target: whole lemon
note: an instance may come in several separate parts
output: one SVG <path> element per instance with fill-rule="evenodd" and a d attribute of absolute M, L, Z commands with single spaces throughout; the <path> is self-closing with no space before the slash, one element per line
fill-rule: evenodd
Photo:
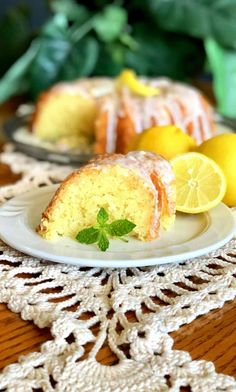
<path fill-rule="evenodd" d="M 155 126 L 145 130 L 135 139 L 129 147 L 129 150 L 144 150 L 154 152 L 161 155 L 168 160 L 176 156 L 176 155 L 188 152 L 193 149 L 197 145 L 194 139 L 182 131 L 181 129 L 174 125 L 168 125 L 166 126 Z"/>
<path fill-rule="evenodd" d="M 204 154 L 214 160 L 221 168 L 225 175 L 227 183 L 227 187 L 225 196 L 223 200 L 227 205 L 232 206 L 236 206 L 236 134 L 232 134 L 221 134 L 213 137 L 204 142 L 198 147 L 198 151 Z"/>

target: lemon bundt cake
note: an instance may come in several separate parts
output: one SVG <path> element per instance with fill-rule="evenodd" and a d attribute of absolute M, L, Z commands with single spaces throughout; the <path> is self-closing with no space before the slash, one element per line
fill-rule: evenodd
<path fill-rule="evenodd" d="M 125 153 L 133 137 L 145 129 L 155 125 L 164 125 L 175 124 L 187 133 L 195 138 L 198 144 L 212 136 L 215 128 L 212 113 L 211 106 L 198 90 L 192 87 L 163 78 L 149 79 L 139 78 L 137 83 L 141 84 L 147 89 L 157 91 L 157 94 L 143 95 L 124 83 L 121 85 L 116 81 L 120 79 L 98 78 L 90 78 L 72 82 L 58 84 L 42 94 L 37 103 L 32 122 L 32 131 L 41 139 L 53 142 L 63 140 L 71 147 L 75 147 L 86 144 L 90 146 L 90 151 L 94 153 Z"/>
<path fill-rule="evenodd" d="M 101 207 L 105 208 L 109 215 L 111 221 L 118 219 L 128 219 L 136 225 L 133 233 L 138 239 L 146 241 L 157 238 L 161 227 L 168 229 L 174 221 L 175 215 L 175 201 L 176 197 L 175 184 L 175 178 L 170 163 L 162 157 L 152 153 L 140 151 L 134 151 L 126 155 L 118 154 L 99 156 L 77 171 L 73 172 L 68 178 L 63 181 L 44 213 L 37 231 L 43 237 L 48 240 L 55 239 L 59 236 L 64 236 L 75 238 L 78 231 L 96 224 L 96 216 Z"/>

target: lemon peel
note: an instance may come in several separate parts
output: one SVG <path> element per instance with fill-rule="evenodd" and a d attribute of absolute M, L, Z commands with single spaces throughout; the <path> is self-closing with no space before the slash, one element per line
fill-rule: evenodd
<path fill-rule="evenodd" d="M 223 202 L 230 206 L 236 206 L 236 134 L 229 133 L 225 133 L 213 137 L 204 142 L 199 146 L 197 151 L 207 156 L 215 161 L 220 167 L 224 173 L 227 183 L 227 188 L 226 193 L 224 197 Z"/>
<path fill-rule="evenodd" d="M 136 74 L 133 70 L 127 69 L 126 69 L 118 76 L 117 83 L 118 87 L 124 85 L 128 87 L 131 91 L 137 94 L 145 97 L 158 95 L 162 91 L 158 88 L 153 87 L 145 84 L 140 81 L 139 80 Z"/>
<path fill-rule="evenodd" d="M 196 146 L 196 141 L 192 137 L 188 135 L 175 125 L 167 125 L 165 126 L 156 126 L 149 128 L 145 130 L 139 135 L 132 140 L 129 147 L 128 146 L 129 151 L 134 150 L 145 150 L 149 151 L 154 152 L 161 155 L 168 160 L 179 154 L 182 154 L 193 150 Z"/>

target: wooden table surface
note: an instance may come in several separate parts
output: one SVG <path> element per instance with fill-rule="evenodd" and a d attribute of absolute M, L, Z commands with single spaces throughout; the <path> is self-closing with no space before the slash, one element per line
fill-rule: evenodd
<path fill-rule="evenodd" d="M 236 300 L 226 303 L 222 309 L 212 311 L 206 315 L 199 317 L 191 323 L 182 327 L 177 331 L 171 334 L 174 340 L 174 348 L 187 351 L 190 353 L 193 359 L 203 359 L 213 361 L 218 372 L 224 373 L 228 375 L 236 376 Z M 21 320 L 18 314 L 15 314 L 9 310 L 5 304 L 0 304 L 0 368 L 15 362 L 20 355 L 40 350 L 40 345 L 51 337 L 49 329 L 40 329 L 31 322 Z M 12 173 L 6 165 L 0 164 L 0 187 L 18 180 L 18 176 Z M 109 348 L 103 348 L 99 353 L 97 360 L 104 364 L 112 364 L 116 359 Z M 1 117 L 5 117 L 12 110 L 0 109 L 0 123 Z"/>

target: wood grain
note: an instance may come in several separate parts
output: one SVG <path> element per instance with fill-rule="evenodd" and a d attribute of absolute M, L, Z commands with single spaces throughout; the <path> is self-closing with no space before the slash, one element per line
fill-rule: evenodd
<path fill-rule="evenodd" d="M 16 362 L 20 355 L 26 354 L 30 352 L 39 351 L 41 343 L 51 339 L 51 335 L 49 329 L 40 329 L 36 327 L 33 323 L 22 320 L 19 315 L 14 313 L 9 310 L 5 304 L 0 304 L 0 369 L 12 363 Z"/>
<path fill-rule="evenodd" d="M 225 304 L 223 308 L 211 312 L 204 316 L 200 317 L 191 323 L 182 327 L 177 331 L 171 334 L 175 341 L 174 348 L 181 350 L 188 351 L 191 355 L 193 359 L 203 359 L 213 361 L 218 372 L 221 372 L 236 377 L 236 300 L 234 300 Z"/>
<path fill-rule="evenodd" d="M 19 174 L 13 173 L 10 169 L 8 165 L 1 163 L 0 164 L 0 186 L 2 186 L 14 183 L 20 179 L 21 177 L 21 175 Z"/>
<path fill-rule="evenodd" d="M 174 349 L 183 350 L 189 352 L 193 359 L 203 359 L 213 361 L 218 372 L 221 372 L 236 377 L 236 301 L 226 303 L 222 309 L 212 311 L 206 315 L 198 318 L 194 321 L 171 334 L 174 340 Z M 0 369 L 16 361 L 20 355 L 26 354 L 35 351 L 39 351 L 42 343 L 52 338 L 49 329 L 40 329 L 31 322 L 22 320 L 19 315 L 11 312 L 5 304 L 0 304 Z M 117 358 L 106 344 L 99 350 L 96 358 L 102 365 L 113 365 L 117 363 Z M 81 359 L 85 359 L 92 348 L 93 344 L 90 343 L 85 346 L 86 353 Z M 129 356 L 128 347 L 123 347 L 124 352 Z M 98 328 L 92 330 L 98 333 Z"/>

